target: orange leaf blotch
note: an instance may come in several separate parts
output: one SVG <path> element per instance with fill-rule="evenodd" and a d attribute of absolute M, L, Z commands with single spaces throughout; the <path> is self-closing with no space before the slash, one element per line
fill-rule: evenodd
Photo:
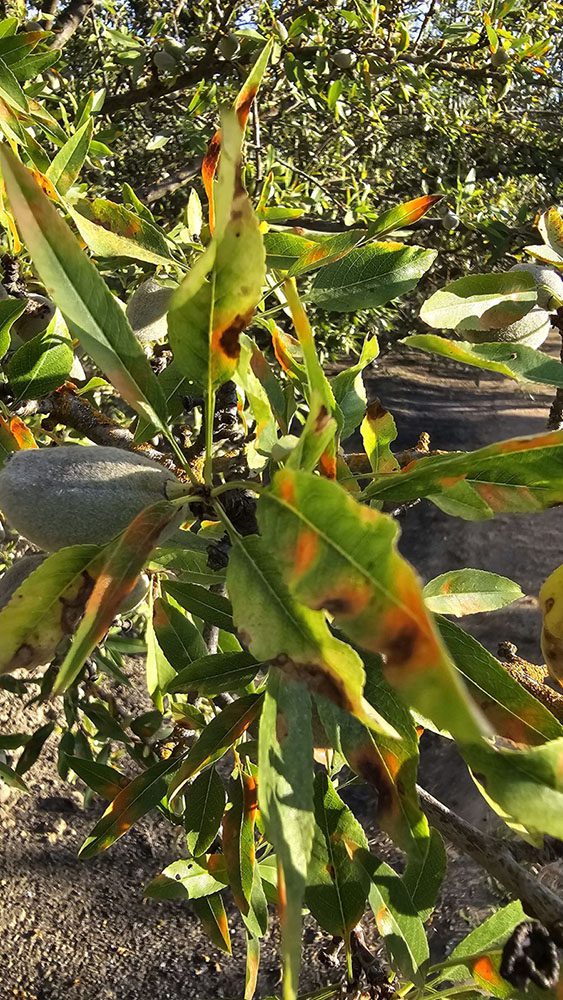
<path fill-rule="evenodd" d="M 291 505 L 294 504 L 296 499 L 294 483 L 291 474 L 287 474 L 282 471 L 282 472 L 278 474 L 277 483 L 281 499 L 285 502 Z"/>
<path fill-rule="evenodd" d="M 444 489 L 448 489 L 453 488 L 461 482 L 465 480 L 467 474 L 461 474 L 456 476 L 447 476 L 441 477 L 438 481 L 439 485 Z"/>
<path fill-rule="evenodd" d="M 533 437 L 512 439 L 501 443 L 498 447 L 498 454 L 505 454 L 522 451 L 534 450 L 546 447 L 553 447 L 559 445 L 563 442 L 563 433 L 560 431 L 554 431 Z"/>
<path fill-rule="evenodd" d="M 319 462 L 319 468 L 323 476 L 328 479 L 336 479 L 337 469 L 336 456 L 326 451 L 321 456 Z"/>
<path fill-rule="evenodd" d="M 473 971 L 476 976 L 488 983 L 492 985 L 504 985 L 504 982 L 496 971 L 489 957 L 487 956 L 482 956 L 473 962 Z"/>
<path fill-rule="evenodd" d="M 19 417 L 11 417 L 9 425 L 9 429 L 21 450 L 26 450 L 39 448 L 32 433 L 25 424 Z M 1 422 L 5 425 L 4 421 Z"/>
<path fill-rule="evenodd" d="M 356 581 L 343 581 L 332 585 L 329 590 L 318 600 L 318 608 L 323 607 L 338 620 L 343 618 L 350 619 L 356 619 L 369 606 L 373 598 L 373 589 L 370 582 L 362 580 Z"/>
<path fill-rule="evenodd" d="M 383 616 L 380 637 L 380 650 L 386 656 L 385 673 L 390 682 L 398 686 L 411 674 L 437 667 L 443 659 L 443 654 L 438 641 L 427 622 L 424 610 L 417 595 L 416 604 L 389 608 Z"/>
<path fill-rule="evenodd" d="M 281 337 L 280 332 L 276 326 L 272 331 L 272 345 L 274 350 L 274 354 L 281 368 L 289 375 L 293 377 L 293 366 L 292 359 Z M 294 338 L 287 334 L 287 340 L 297 346 L 300 343 Z"/>
<path fill-rule="evenodd" d="M 308 571 L 314 562 L 318 552 L 318 538 L 315 532 L 309 529 L 304 529 L 299 534 L 296 541 L 294 557 L 294 573 L 296 577 L 300 577 Z"/>
<path fill-rule="evenodd" d="M 246 125 L 251 107 L 256 95 L 258 87 L 256 85 L 247 87 L 242 89 L 238 96 L 235 104 L 235 108 L 240 126 L 244 129 Z"/>
<path fill-rule="evenodd" d="M 212 354 L 222 356 L 232 361 L 237 361 L 240 355 L 240 334 L 249 324 L 254 313 L 254 307 L 252 309 L 243 314 L 237 314 L 225 325 L 214 330 L 212 334 L 211 343 L 211 348 Z"/>

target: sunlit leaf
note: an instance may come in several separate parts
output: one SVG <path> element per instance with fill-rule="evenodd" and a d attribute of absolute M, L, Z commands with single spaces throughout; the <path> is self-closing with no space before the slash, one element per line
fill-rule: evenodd
<path fill-rule="evenodd" d="M 194 857 L 198 857 L 209 850 L 218 833 L 225 806 L 226 798 L 224 786 L 222 781 L 214 767 L 210 767 L 198 776 L 185 792 L 184 822 L 188 849 Z"/>
<path fill-rule="evenodd" d="M 197 898 L 191 897 L 191 907 L 201 922 L 205 933 L 216 947 L 230 955 L 231 951 L 231 945 L 229 929 L 224 903 L 220 893 L 215 893 Z"/>
<path fill-rule="evenodd" d="M 333 312 L 348 312 L 360 309 L 372 309 L 400 296 L 414 288 L 424 273 L 429 269 L 436 257 L 436 251 L 394 242 L 375 242 L 351 251 L 343 260 L 337 261 L 320 270 L 314 280 L 308 298 L 316 305 Z"/>
<path fill-rule="evenodd" d="M 423 594 L 426 605 L 432 612 L 459 617 L 476 613 L 497 610 L 510 604 L 524 596 L 520 586 L 509 579 L 483 570 L 466 568 L 445 573 L 428 582 L 424 587 Z"/>
<path fill-rule="evenodd" d="M 494 330 L 506 327 L 526 315 L 537 304 L 537 287 L 533 276 L 527 272 L 519 271 L 502 273 L 471 274 L 452 282 L 432 295 L 423 305 L 420 312 L 421 319 L 433 328 L 464 330 Z"/>
<path fill-rule="evenodd" d="M 90 118 L 80 127 L 60 149 L 45 173 L 61 195 L 65 195 L 77 178 L 87 156 L 93 129 L 93 120 Z"/>
<path fill-rule="evenodd" d="M 369 227 L 370 238 L 383 236 L 395 230 L 408 227 L 428 213 L 431 208 L 442 199 L 442 195 L 425 195 L 394 207 L 381 214 Z"/>
<path fill-rule="evenodd" d="M 413 569 L 397 552 L 398 525 L 392 518 L 357 503 L 339 484 L 305 473 L 282 469 L 274 478 L 271 488 L 262 494 L 258 503 L 258 519 L 265 542 L 278 552 L 284 577 L 294 597 L 312 609 L 325 608 L 334 618 L 335 624 L 361 646 L 372 652 L 385 654 L 385 677 L 421 713 L 463 740 L 478 739 L 484 730 L 479 714 L 460 681 L 424 606 L 420 584 Z"/>
<path fill-rule="evenodd" d="M 96 256 L 107 257 L 122 256 L 157 264 L 170 263 L 171 256 L 168 244 L 163 234 L 156 226 L 122 206 L 103 198 L 97 198 L 90 202 L 82 199 L 69 208 L 69 212 L 86 244 Z"/>
<path fill-rule="evenodd" d="M 541 351 L 520 343 L 503 343 L 473 344 L 465 342 L 455 342 L 433 334 L 411 335 L 403 339 L 402 343 L 476 368 L 496 372 L 519 382 L 530 382 L 563 388 L 563 367 L 560 362 Z"/>

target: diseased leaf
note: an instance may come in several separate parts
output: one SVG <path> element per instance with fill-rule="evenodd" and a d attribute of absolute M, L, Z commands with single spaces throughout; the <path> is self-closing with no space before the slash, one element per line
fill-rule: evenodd
<path fill-rule="evenodd" d="M 191 907 L 201 922 L 205 932 L 214 945 L 231 956 L 231 946 L 229 928 L 223 899 L 220 893 L 215 893 L 197 898 L 191 897 Z"/>
<path fill-rule="evenodd" d="M 464 330 L 495 330 L 508 326 L 528 313 L 537 303 L 537 288 L 533 276 L 527 272 L 517 271 L 503 273 L 471 274 L 452 282 L 432 295 L 423 305 L 420 312 L 421 319 L 434 328 Z"/>
<path fill-rule="evenodd" d="M 0 612 L 0 675 L 22 667 L 30 668 L 50 662 L 61 640 L 73 632 L 84 610 L 86 602 L 94 584 L 94 577 L 98 571 L 100 549 L 96 546 L 85 545 L 66 548 L 50 556 L 31 573 Z"/>
<path fill-rule="evenodd" d="M 86 859 L 94 856 L 109 847 L 132 827 L 136 821 L 157 805 L 166 793 L 167 785 L 166 778 L 177 771 L 186 753 L 156 763 L 127 784 L 114 798 L 80 849 L 79 856 Z"/>
<path fill-rule="evenodd" d="M 69 755 L 67 759 L 68 766 L 92 790 L 106 800 L 111 801 L 130 783 L 128 779 L 113 767 L 97 762 L 74 756 Z"/>
<path fill-rule="evenodd" d="M 398 471 L 399 463 L 391 451 L 390 446 L 396 439 L 398 434 L 394 418 L 382 405 L 378 398 L 374 398 L 368 405 L 361 429 L 363 445 L 371 467 L 375 473 L 386 473 Z"/>
<path fill-rule="evenodd" d="M 454 360 L 474 367 L 499 373 L 521 383 L 529 382 L 563 388 L 563 367 L 560 362 L 550 357 L 541 351 L 519 343 L 507 343 L 473 344 L 465 342 L 455 342 L 434 334 L 415 335 L 404 338 L 401 342 L 411 347 L 416 348 Z"/>
<path fill-rule="evenodd" d="M 520 586 L 509 579 L 483 570 L 466 568 L 442 574 L 426 584 L 423 593 L 426 606 L 431 612 L 460 617 L 486 611 L 494 611 L 510 604 L 524 596 Z"/>
<path fill-rule="evenodd" d="M 497 513 L 526 513 L 540 511 L 563 502 L 563 431 L 556 431 L 533 436 L 511 439 L 491 445 L 473 452 L 457 452 L 415 460 L 399 472 L 376 477 L 364 492 L 364 498 L 371 500 L 400 503 L 426 497 L 447 513 L 469 520 L 479 520 L 493 517 Z"/>
<path fill-rule="evenodd" d="M 284 997 L 289 1000 L 297 994 L 301 954 L 302 908 L 314 835 L 312 754 L 313 743 L 310 696 L 301 686 L 283 677 L 279 671 L 272 669 L 269 674 L 259 732 L 259 806 L 267 837 L 273 846 L 278 858 L 278 889 L 284 975 Z"/>
<path fill-rule="evenodd" d="M 298 276 L 327 265 L 346 257 L 350 251 L 360 243 L 366 236 L 365 230 L 359 229 L 342 232 L 315 244 L 304 252 L 290 268 L 288 272 L 288 277 Z"/>
<path fill-rule="evenodd" d="M 467 742 L 480 738 L 486 727 L 459 679 L 424 606 L 420 584 L 413 569 L 397 552 L 398 526 L 392 518 L 359 504 L 337 483 L 301 472 L 284 469 L 276 474 L 270 488 L 261 495 L 258 504 L 258 519 L 265 543 L 278 553 L 284 578 L 294 597 L 310 608 L 324 608 L 334 617 L 334 621 L 352 640 L 370 651 L 385 654 L 385 678 L 423 715 Z"/>
<path fill-rule="evenodd" d="M 374 336 L 364 341 L 359 360 L 355 365 L 351 365 L 342 371 L 331 380 L 331 384 L 335 400 L 339 407 L 343 420 L 340 430 L 340 437 L 343 442 L 356 430 L 363 418 L 366 406 L 366 393 L 362 377 L 362 373 L 377 357 L 379 353 L 378 339 Z"/>
<path fill-rule="evenodd" d="M 6 147 L 0 148 L 0 163 L 11 207 L 23 239 L 39 275 L 49 294 L 61 311 L 73 335 L 77 336 L 85 350 L 113 384 L 122 397 L 137 411 L 158 428 L 167 433 L 164 400 L 156 378 L 142 349 L 132 333 L 126 318 L 95 267 L 81 251 L 78 242 L 47 197 L 42 192 L 30 173 Z"/>
<path fill-rule="evenodd" d="M 206 853 L 210 848 L 218 833 L 225 806 L 226 798 L 225 790 L 222 781 L 214 767 L 210 767 L 196 778 L 184 793 L 185 804 L 184 809 L 184 820 L 188 850 L 194 857 L 198 857 Z"/>
<path fill-rule="evenodd" d="M 186 759 L 171 785 L 169 792 L 170 801 L 182 793 L 188 781 L 206 767 L 220 758 L 243 734 L 254 721 L 261 710 L 263 695 L 249 695 L 235 701 L 224 708 L 221 713 L 211 720 L 191 748 Z"/>
<path fill-rule="evenodd" d="M 84 616 L 69 651 L 62 664 L 53 687 L 53 694 L 61 694 L 72 684 L 90 653 L 104 637 L 125 597 L 132 591 L 145 564 L 162 535 L 174 520 L 178 518 L 178 508 L 166 501 L 159 501 L 140 513 L 120 536 L 116 542 L 112 542 L 105 550 L 105 555 L 96 584 L 87 604 Z"/>
<path fill-rule="evenodd" d="M 360 309 L 372 309 L 400 296 L 414 288 L 424 273 L 430 268 L 436 257 L 436 251 L 394 242 L 375 242 L 351 251 L 343 260 L 334 262 L 318 272 L 307 298 L 316 305 L 328 311 L 339 312 L 348 312 Z"/>
<path fill-rule="evenodd" d="M 381 237 L 395 230 L 407 227 L 420 219 L 438 202 L 442 200 L 443 195 L 425 195 L 393 207 L 382 214 L 369 226 L 369 237 Z"/>
<path fill-rule="evenodd" d="M 266 260 L 268 267 L 277 270 L 288 271 L 308 254 L 314 254 L 317 249 L 322 246 L 322 242 L 292 232 L 270 231 L 264 234 L 264 244 L 266 255 Z"/>
<path fill-rule="evenodd" d="M 200 385 L 210 397 L 213 390 L 232 377 L 237 365 L 240 352 L 239 335 L 249 323 L 260 300 L 265 279 L 265 254 L 258 222 L 242 182 L 241 150 L 243 133 L 234 113 L 225 113 L 223 118 L 221 158 L 215 199 L 217 207 L 214 235 L 210 243 L 174 294 L 168 316 L 169 337 L 176 364 L 185 376 Z"/>
<path fill-rule="evenodd" d="M 521 902 L 517 900 L 498 910 L 466 936 L 453 950 L 446 960 L 432 967 L 432 973 L 442 969 L 444 973 L 435 980 L 436 984 L 446 979 L 455 982 L 464 981 L 471 973 L 471 962 L 476 957 L 502 947 L 516 926 L 527 918 Z"/>
<path fill-rule="evenodd" d="M 153 879 L 146 888 L 144 893 L 145 897 L 160 900 L 197 900 L 212 896 L 219 892 L 226 885 L 226 876 L 215 877 L 217 873 L 210 870 L 202 864 L 201 861 L 187 860 L 181 860 L 174 862 L 165 869 L 162 874 Z"/>
<path fill-rule="evenodd" d="M 158 227 L 122 206 L 103 198 L 97 198 L 90 202 L 81 199 L 68 209 L 82 238 L 95 255 L 103 257 L 127 257 L 156 264 L 170 263 L 171 255 L 167 240 Z"/>
<path fill-rule="evenodd" d="M 234 622 L 242 639 L 256 659 L 276 665 L 291 679 L 299 681 L 364 720 L 368 725 L 383 726 L 392 736 L 394 731 L 367 703 L 362 695 L 365 676 L 362 661 L 356 652 L 332 635 L 322 612 L 311 611 L 298 603 L 291 595 L 283 581 L 268 549 L 259 537 L 234 538 L 227 574 L 227 582 L 233 605 Z M 278 551 L 277 542 L 271 551 Z"/>
<path fill-rule="evenodd" d="M 249 913 L 255 863 L 255 852 L 254 833 L 257 804 L 257 788 L 255 778 L 239 769 L 230 780 L 228 788 L 228 800 L 222 826 L 222 844 L 229 883 L 237 906 L 244 916 Z"/>

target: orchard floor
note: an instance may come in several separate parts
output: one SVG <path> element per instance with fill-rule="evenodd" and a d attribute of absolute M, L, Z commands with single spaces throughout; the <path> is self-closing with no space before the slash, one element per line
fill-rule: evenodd
<path fill-rule="evenodd" d="M 0 1000 L 210 1000 L 242 996 L 244 988 L 243 935 L 234 911 L 230 913 L 234 960 L 211 948 L 187 906 L 142 900 L 142 890 L 151 877 L 182 853 L 181 841 L 163 823 L 149 817 L 101 857 L 89 862 L 77 861 L 77 850 L 104 807 L 99 799 L 85 812 L 79 792 L 57 778 L 53 740 L 28 776 L 32 794 L 22 797 L 0 790 L 0 937 L 2 941 Z M 401 548 L 426 580 L 448 569 L 469 566 L 498 572 L 518 581 L 527 597 L 506 611 L 465 620 L 464 625 L 493 651 L 502 638 L 516 642 L 523 657 L 539 661 L 537 593 L 542 580 L 563 558 L 561 542 L 562 509 L 539 516 L 499 517 L 494 522 L 472 523 L 447 517 L 426 501 L 411 509 L 402 523 Z M 474 371 L 401 349 L 381 360 L 368 379 L 369 395 L 377 394 L 397 420 L 400 447 L 413 446 L 421 430 L 430 431 L 433 448 L 473 449 L 503 438 L 539 432 L 544 428 L 552 392 L 548 389 L 531 394 L 512 382 L 484 372 L 478 382 Z M 442 898 L 429 926 L 433 953 L 440 957 L 504 898 L 482 871 L 449 848 L 449 868 Z M 493 822 L 450 744 L 434 741 L 424 746 L 421 783 L 479 826 Z M 322 962 L 322 936 L 307 922 L 302 989 L 312 989 L 337 977 Z M 23 710 L 13 697 L 2 693 L 0 700 L 0 731 L 27 731 L 51 716 L 52 706 Z M 264 944 L 258 995 L 263 998 L 276 991 L 278 976 L 276 924 Z M 368 792 L 356 793 L 350 804 L 371 826 L 374 846 L 389 858 L 393 852 L 373 824 L 374 805 Z M 130 668 L 142 684 L 142 665 L 131 660 Z"/>

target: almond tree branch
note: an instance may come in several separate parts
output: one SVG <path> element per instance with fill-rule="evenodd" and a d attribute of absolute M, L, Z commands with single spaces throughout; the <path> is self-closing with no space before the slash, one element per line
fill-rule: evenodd
<path fill-rule="evenodd" d="M 94 5 L 94 0 L 71 0 L 67 7 L 61 11 L 56 19 L 53 27 L 54 37 L 51 42 L 51 47 L 61 49 L 65 45 L 78 29 Z"/>
<path fill-rule="evenodd" d="M 472 858 L 515 897 L 521 899 L 525 910 L 540 921 L 550 930 L 563 926 L 563 900 L 552 890 L 538 882 L 537 878 L 516 861 L 509 848 L 509 844 L 478 830 L 439 801 L 423 788 L 417 786 L 419 797 L 430 822 L 447 840 Z"/>

